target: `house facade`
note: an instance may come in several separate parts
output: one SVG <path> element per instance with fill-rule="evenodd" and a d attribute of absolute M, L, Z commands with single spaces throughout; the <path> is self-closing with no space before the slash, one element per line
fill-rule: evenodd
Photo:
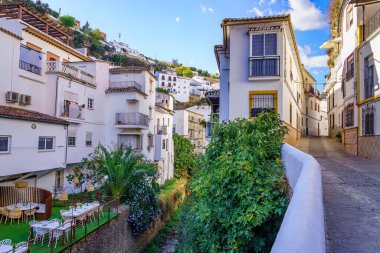
<path fill-rule="evenodd" d="M 324 91 L 327 96 L 328 104 L 329 136 L 335 138 L 337 132 L 342 132 L 342 139 L 346 152 L 352 155 L 358 155 L 367 158 L 380 160 L 378 153 L 379 147 L 378 143 L 379 127 L 376 117 L 378 83 L 377 75 L 378 76 L 376 56 L 379 50 L 377 45 L 378 43 L 379 25 L 375 22 L 380 16 L 380 3 L 372 3 L 368 6 L 366 2 L 358 1 L 359 4 L 350 4 L 350 1 L 343 1 L 342 6 L 338 17 L 339 27 L 338 36 L 325 43 L 322 47 L 330 49 L 337 49 L 337 54 L 334 59 L 334 63 L 330 69 L 331 72 L 327 80 Z"/>
<path fill-rule="evenodd" d="M 220 94 L 219 117 L 220 121 L 241 118 L 251 118 L 255 117 L 264 110 L 271 110 L 277 112 L 284 123 L 289 129 L 289 133 L 286 137 L 287 142 L 294 144 L 301 135 L 301 123 L 303 88 L 303 71 L 294 34 L 289 15 L 248 18 L 224 19 L 222 23 L 223 37 L 223 45 L 215 45 L 215 53 L 220 73 Z"/>

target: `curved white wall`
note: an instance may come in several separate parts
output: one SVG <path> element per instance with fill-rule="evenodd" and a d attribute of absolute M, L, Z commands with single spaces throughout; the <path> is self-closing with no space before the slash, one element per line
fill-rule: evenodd
<path fill-rule="evenodd" d="M 286 172 L 286 176 L 293 191 L 293 195 L 287 210 L 279 232 L 271 251 L 273 253 L 322 253 L 326 252 L 325 231 L 323 205 L 322 182 L 321 171 L 319 163 L 311 156 L 285 143 L 282 148 L 282 159 Z"/>

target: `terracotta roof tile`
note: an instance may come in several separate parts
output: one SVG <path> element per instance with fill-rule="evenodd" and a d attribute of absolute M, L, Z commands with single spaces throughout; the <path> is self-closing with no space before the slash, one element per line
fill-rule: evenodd
<path fill-rule="evenodd" d="M 263 16 L 254 17 L 248 18 L 227 18 L 223 19 L 223 24 L 227 22 L 232 22 L 249 21 L 259 21 L 264 20 L 279 19 L 286 18 L 290 16 L 289 14 L 281 14 L 281 15 Z"/>
<path fill-rule="evenodd" d="M 24 109 L 7 106 L 1 106 L 0 104 L 0 118 L 7 118 L 23 120 L 30 121 L 35 121 L 49 123 L 66 125 L 70 124 L 68 122 L 62 119 L 52 116 L 38 112 Z"/>

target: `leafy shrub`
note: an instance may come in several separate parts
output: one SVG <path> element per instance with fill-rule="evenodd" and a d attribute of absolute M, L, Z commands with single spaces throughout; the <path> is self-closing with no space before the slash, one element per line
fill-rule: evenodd
<path fill-rule="evenodd" d="M 337 141 L 338 140 L 341 144 L 342 140 L 342 132 L 340 131 L 339 130 L 336 134 Z"/>
<path fill-rule="evenodd" d="M 177 178 L 185 178 L 190 176 L 193 175 L 193 170 L 194 170 L 196 166 L 196 162 L 194 152 L 194 148 L 190 141 L 186 138 L 177 134 L 173 134 L 174 150 L 175 155 L 174 168 L 174 177 Z"/>
<path fill-rule="evenodd" d="M 69 15 L 67 15 L 59 17 L 59 20 L 62 25 L 66 27 L 70 28 L 75 26 L 76 22 L 75 18 Z"/>
<path fill-rule="evenodd" d="M 226 122 L 215 127 L 213 138 L 206 151 L 204 158 L 200 161 L 202 166 L 189 185 L 190 196 L 187 203 L 183 208 L 183 213 L 179 227 L 180 252 L 261 252 L 269 251 L 288 203 L 286 196 L 286 182 L 283 176 L 283 167 L 280 161 L 281 148 L 284 136 L 287 131 L 276 114 L 265 112 L 252 121 L 243 119 L 230 122 Z"/>

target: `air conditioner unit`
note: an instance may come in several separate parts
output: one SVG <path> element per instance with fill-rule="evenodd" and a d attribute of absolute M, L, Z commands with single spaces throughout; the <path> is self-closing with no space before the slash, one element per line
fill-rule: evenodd
<path fill-rule="evenodd" d="M 6 102 L 9 103 L 13 103 L 17 102 L 19 97 L 19 93 L 14 92 L 10 91 L 9 90 L 6 94 Z"/>
<path fill-rule="evenodd" d="M 22 105 L 30 105 L 31 103 L 31 96 L 23 94 L 21 94 L 19 98 L 19 104 Z"/>

